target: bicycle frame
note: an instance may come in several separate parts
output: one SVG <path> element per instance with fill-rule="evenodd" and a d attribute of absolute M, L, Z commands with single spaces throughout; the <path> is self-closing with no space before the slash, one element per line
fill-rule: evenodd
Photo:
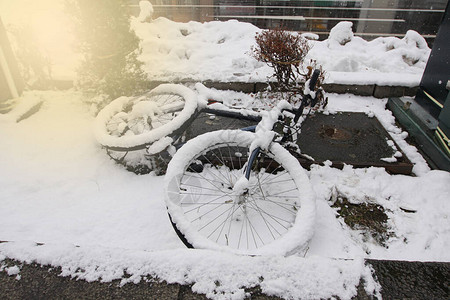
<path fill-rule="evenodd" d="M 314 106 L 318 100 L 312 98 L 309 92 L 301 101 L 301 105 L 297 110 L 291 109 L 280 109 L 280 118 L 284 110 L 287 110 L 294 114 L 293 124 L 297 124 L 300 118 L 303 114 L 304 108 L 307 106 Z M 249 157 L 244 175 L 247 180 L 250 180 L 251 171 L 251 167 L 261 151 L 261 147 L 256 147 L 252 152 Z M 310 83 L 309 87 L 311 91 L 314 91 L 320 72 L 317 68 L 313 73 Z M 241 129 L 242 130 L 255 131 L 257 126 L 252 126 L 252 127 Z M 288 134 L 286 134 L 282 137 L 281 142 L 286 141 Z M 284 124 L 282 125 L 286 127 L 288 125 Z M 273 131 L 273 125 L 271 129 Z"/>

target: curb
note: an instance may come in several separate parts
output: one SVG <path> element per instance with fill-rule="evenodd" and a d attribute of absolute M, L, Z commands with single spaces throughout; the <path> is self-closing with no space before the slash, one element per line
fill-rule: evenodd
<path fill-rule="evenodd" d="M 326 92 L 331 93 L 344 94 L 348 93 L 361 96 L 372 96 L 376 98 L 383 98 L 409 96 L 415 96 L 419 86 L 412 87 L 402 86 L 387 86 L 372 84 L 367 85 L 327 83 L 322 86 Z M 207 80 L 202 82 L 206 87 L 221 90 L 232 90 L 247 93 L 255 93 L 260 92 L 267 88 L 268 82 L 225 82 L 209 81 Z M 55 80 L 53 84 L 57 89 L 65 90 L 73 87 L 73 82 L 66 80 Z M 166 81 L 149 81 L 147 84 L 148 89 L 152 89 L 161 84 L 169 82 Z M 186 80 L 170 82 L 172 83 L 189 84 L 194 84 L 194 81 Z"/>
<path fill-rule="evenodd" d="M 193 293 L 191 286 L 158 281 L 157 278 L 145 278 L 136 284 L 129 283 L 121 286 L 119 280 L 108 282 L 78 280 L 61 276 L 61 267 L 42 266 L 35 263 L 26 263 L 6 258 L 3 262 L 7 265 L 20 265 L 20 281 L 14 275 L 10 276 L 5 272 L 0 272 L 0 294 L 3 299 L 176 299 L 180 300 L 207 299 L 206 295 Z M 381 296 L 386 299 L 448 299 L 450 282 L 450 262 L 429 262 L 401 261 L 366 259 L 366 263 L 372 266 L 375 275 L 381 286 Z M 250 294 L 250 299 L 266 300 L 282 298 L 265 295 L 259 286 L 251 288 L 245 290 Z M 367 294 L 364 289 L 364 283 L 360 282 L 357 288 L 357 293 L 351 300 L 375 299 Z"/>

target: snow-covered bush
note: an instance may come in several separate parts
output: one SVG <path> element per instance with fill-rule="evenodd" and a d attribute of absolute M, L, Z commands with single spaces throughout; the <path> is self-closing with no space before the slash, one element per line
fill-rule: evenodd
<path fill-rule="evenodd" d="M 317 99 L 319 104 L 325 104 L 325 98 L 321 86 L 325 77 L 325 73 L 322 68 L 314 60 L 310 60 L 306 65 L 304 61 L 310 49 L 308 41 L 301 35 L 279 28 L 277 29 L 264 30 L 255 35 L 256 45 L 251 47 L 251 54 L 257 61 L 264 62 L 272 68 L 278 84 L 275 90 L 278 90 L 287 93 L 282 96 L 292 104 L 296 104 L 306 94 L 310 92 L 307 85 L 312 76 L 314 69 L 320 69 L 320 74 L 316 86 L 318 92 L 311 94 L 313 98 Z"/>
<path fill-rule="evenodd" d="M 251 48 L 251 53 L 254 58 L 269 65 L 274 70 L 274 74 L 281 89 L 288 89 L 295 84 L 305 57 L 309 51 L 310 47 L 306 39 L 299 35 L 279 28 L 275 29 L 265 30 L 255 36 L 256 45 Z"/>

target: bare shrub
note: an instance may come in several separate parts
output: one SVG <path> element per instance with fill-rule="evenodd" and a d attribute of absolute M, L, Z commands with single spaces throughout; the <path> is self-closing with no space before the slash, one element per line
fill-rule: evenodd
<path fill-rule="evenodd" d="M 317 104 L 323 107 L 326 105 L 327 99 L 325 98 L 322 86 L 326 73 L 313 59 L 306 63 L 304 61 L 310 49 L 308 41 L 298 34 L 286 30 L 281 27 L 276 29 L 264 30 L 255 36 L 256 45 L 251 47 L 251 51 L 250 55 L 257 60 L 265 63 L 273 69 L 277 84 L 275 90 L 285 93 L 284 97 L 292 104 L 297 104 L 300 100 L 304 98 L 304 84 L 310 80 L 315 69 L 319 70 L 320 74 L 315 87 L 314 100 L 312 104 Z"/>
<path fill-rule="evenodd" d="M 280 28 L 277 29 L 265 30 L 255 36 L 256 46 L 251 47 L 251 55 L 256 59 L 267 64 L 274 69 L 274 75 L 281 88 L 287 89 L 293 85 L 297 79 L 300 70 L 298 70 L 310 48 L 307 40 L 298 35 Z"/>

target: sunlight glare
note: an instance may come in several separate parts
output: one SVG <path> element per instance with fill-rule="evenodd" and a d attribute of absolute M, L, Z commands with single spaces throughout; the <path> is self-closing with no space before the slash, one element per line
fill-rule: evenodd
<path fill-rule="evenodd" d="M 42 0 L 38 1 L 28 0 L 0 0 L 0 15 L 6 26 L 10 25 L 20 27 L 26 26 L 32 29 L 32 33 L 38 44 L 40 51 L 51 59 L 53 75 L 59 79 L 66 79 L 73 78 L 76 64 L 79 56 L 75 54 L 73 33 L 70 26 L 70 20 L 63 8 L 64 0 Z"/>

